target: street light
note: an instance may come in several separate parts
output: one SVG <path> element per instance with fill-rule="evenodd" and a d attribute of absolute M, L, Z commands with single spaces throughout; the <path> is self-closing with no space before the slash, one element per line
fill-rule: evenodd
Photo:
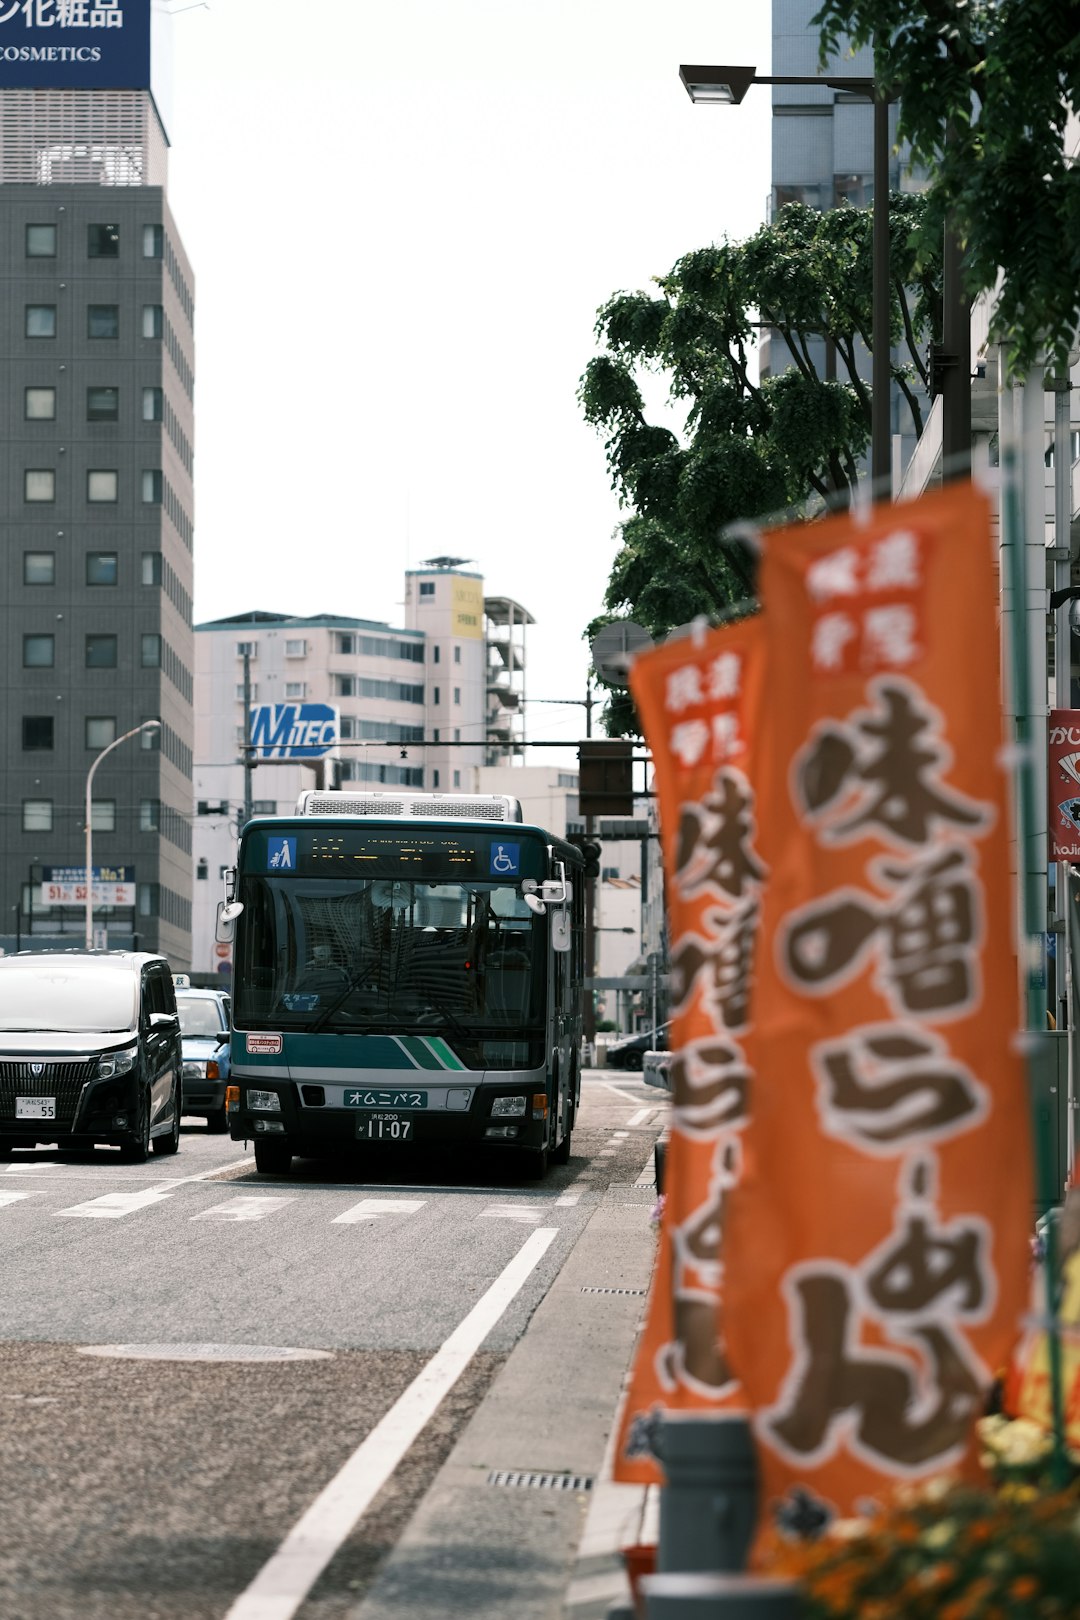
<path fill-rule="evenodd" d="M 878 490 L 891 487 L 890 396 L 891 375 L 890 349 L 889 156 L 889 98 L 873 78 L 849 76 L 760 76 L 752 66 L 681 65 L 678 74 L 694 104 L 717 105 L 738 105 L 752 84 L 791 86 L 820 86 L 868 98 L 874 106 L 873 176 L 874 187 L 872 281 L 872 416 L 871 465 L 872 481 Z"/>
<path fill-rule="evenodd" d="M 117 738 L 101 750 L 92 763 L 87 774 L 85 793 L 85 924 L 84 936 L 85 948 L 89 951 L 93 949 L 92 785 L 96 770 L 107 754 L 124 742 L 142 732 L 160 730 L 161 724 L 157 719 L 146 721 Z"/>

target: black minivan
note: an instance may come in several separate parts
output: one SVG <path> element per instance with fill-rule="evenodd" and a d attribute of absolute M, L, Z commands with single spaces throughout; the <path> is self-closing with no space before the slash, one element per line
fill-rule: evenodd
<path fill-rule="evenodd" d="M 181 1108 L 181 1039 L 171 971 L 165 957 L 144 953 L 66 951 L 17 954 L 0 958 L 0 1158 L 10 1157 L 13 1149 L 46 1142 L 74 1149 L 112 1143 L 129 1162 L 144 1162 L 150 1150 L 166 1155 L 178 1149 Z"/>

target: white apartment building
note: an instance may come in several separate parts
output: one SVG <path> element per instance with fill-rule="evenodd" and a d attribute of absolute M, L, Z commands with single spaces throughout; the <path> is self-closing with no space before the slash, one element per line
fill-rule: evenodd
<path fill-rule="evenodd" d="M 231 865 L 248 795 L 252 814 L 289 813 L 301 791 L 323 781 L 448 792 L 477 791 L 476 776 L 493 744 L 513 753 L 512 740 L 489 733 L 491 662 L 485 631 L 488 621 L 482 576 L 466 569 L 461 559 L 437 558 L 405 573 L 405 627 L 332 613 L 307 617 L 257 610 L 195 626 L 195 737 L 193 777 L 193 857 L 192 970 L 199 975 L 231 971 L 230 950 L 215 943 L 214 924 L 223 868 Z M 325 703 L 340 712 L 340 745 L 327 765 L 261 761 L 252 766 L 248 785 L 243 762 L 245 659 L 252 704 Z M 524 680 L 524 646 L 519 634 L 513 655 L 519 682 Z M 504 616 L 505 598 L 496 598 L 496 623 Z M 518 620 L 532 619 L 517 607 Z"/>

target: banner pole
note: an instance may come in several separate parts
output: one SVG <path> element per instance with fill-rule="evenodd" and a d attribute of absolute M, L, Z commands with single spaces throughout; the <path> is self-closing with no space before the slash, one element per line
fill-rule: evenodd
<path fill-rule="evenodd" d="M 1030 843 L 1039 836 L 1036 811 L 1037 801 L 1028 625 L 1029 585 L 1019 508 L 1018 472 L 1015 447 L 1010 445 L 1002 449 L 1002 545 L 1006 556 L 1012 613 L 1003 616 L 1009 647 L 1015 727 L 1018 866 L 1022 883 L 1020 945 L 1024 970 L 1026 1023 L 1024 1057 L 1033 1107 L 1038 1201 L 1047 1208 L 1054 1200 L 1054 1167 L 1048 1110 L 1038 1105 L 1040 1071 L 1046 1061 L 1046 995 L 1042 938 L 1045 900 L 1029 855 Z M 1062 1489 L 1069 1477 L 1065 1438 L 1061 1343 L 1057 1318 L 1059 1272 L 1055 1221 L 1046 1221 L 1043 1261 L 1052 1422 L 1051 1483 Z"/>

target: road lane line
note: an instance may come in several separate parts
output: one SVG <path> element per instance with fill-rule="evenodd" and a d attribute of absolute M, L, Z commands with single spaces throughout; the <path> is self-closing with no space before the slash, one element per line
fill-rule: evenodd
<path fill-rule="evenodd" d="M 630 1095 L 620 1089 L 612 1083 L 607 1081 L 599 1081 L 598 1084 L 604 1087 L 625 1102 L 629 1104 L 640 1106 L 640 1097 Z"/>
<path fill-rule="evenodd" d="M 414 1213 L 424 1206 L 426 1200 L 420 1199 L 397 1200 L 387 1199 L 364 1199 L 351 1207 L 335 1218 L 330 1224 L 352 1224 L 369 1221 L 376 1221 L 382 1216 Z"/>
<path fill-rule="evenodd" d="M 288 1197 L 269 1197 L 261 1196 L 237 1196 L 190 1217 L 192 1221 L 206 1220 L 225 1221 L 255 1221 L 263 1219 L 295 1199 Z"/>
<path fill-rule="evenodd" d="M 514 1220 L 534 1225 L 540 1220 L 542 1213 L 542 1207 L 508 1204 L 494 1205 L 480 1212 L 477 1218 L 488 1218 Z"/>
<path fill-rule="evenodd" d="M 116 1192 L 54 1212 L 56 1216 L 91 1218 L 120 1218 L 170 1198 L 172 1194 L 152 1188 L 128 1193 Z"/>
<path fill-rule="evenodd" d="M 558 1228 L 541 1228 L 531 1234 L 513 1259 L 425 1367 L 300 1518 L 277 1551 L 226 1613 L 225 1620 L 291 1620 L 317 1579 L 395 1469 L 530 1276 L 558 1234 Z"/>

